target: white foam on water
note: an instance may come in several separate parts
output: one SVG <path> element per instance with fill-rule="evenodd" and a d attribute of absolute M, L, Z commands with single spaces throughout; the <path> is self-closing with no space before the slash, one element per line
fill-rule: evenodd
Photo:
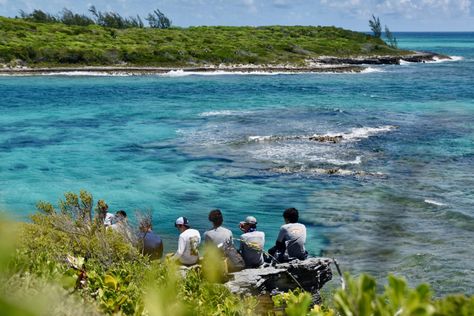
<path fill-rule="evenodd" d="M 388 125 L 383 126 L 375 127 L 368 127 L 352 128 L 349 132 L 341 133 L 335 133 L 331 132 L 323 135 L 315 134 L 310 137 L 331 137 L 342 136 L 342 140 L 356 140 L 365 139 L 378 134 L 383 133 L 389 132 L 398 128 L 396 126 Z"/>
<path fill-rule="evenodd" d="M 218 111 L 209 111 L 200 113 L 199 116 L 203 117 L 220 116 L 229 116 L 246 114 L 250 114 L 252 112 L 248 111 L 244 111 L 228 110 L 220 110 Z"/>
<path fill-rule="evenodd" d="M 341 72 L 337 71 L 313 71 L 315 72 L 307 71 L 267 71 L 263 70 L 255 71 L 231 71 L 225 70 L 203 71 L 185 71 L 181 69 L 179 70 L 173 70 L 166 73 L 158 74 L 158 76 L 167 77 L 175 77 L 198 76 L 211 76 L 234 75 L 251 75 L 264 76 L 287 75 L 327 75 L 354 74 L 365 73 L 386 72 L 382 69 L 378 68 L 368 67 L 359 72 L 355 71 L 345 71 Z"/>
<path fill-rule="evenodd" d="M 432 204 L 438 206 L 445 206 L 446 204 L 432 200 L 428 199 L 425 199 L 424 202 L 430 204 Z"/>
<path fill-rule="evenodd" d="M 386 72 L 383 69 L 379 68 L 372 67 L 368 67 L 364 69 L 359 73 L 363 74 L 376 73 Z"/>
<path fill-rule="evenodd" d="M 384 125 L 386 126 L 374 127 L 368 127 L 354 128 L 348 133 L 346 133 L 342 134 L 343 138 L 344 139 L 348 140 L 352 140 L 365 139 L 377 134 L 389 132 L 394 130 L 398 128 L 396 126 L 388 125 Z"/>
<path fill-rule="evenodd" d="M 357 157 L 353 160 L 348 160 L 350 161 L 345 160 L 335 159 L 322 159 L 322 161 L 335 165 L 341 165 L 339 166 L 346 165 L 357 165 L 362 163 L 362 157 L 360 156 L 355 156 Z"/>
<path fill-rule="evenodd" d="M 450 58 L 451 59 L 441 58 L 435 56 L 432 61 L 426 61 L 426 63 L 438 63 L 451 62 L 455 62 L 460 61 L 464 59 L 462 56 L 449 56 Z"/>
<path fill-rule="evenodd" d="M 100 77 L 115 76 L 124 77 L 128 76 L 132 76 L 132 74 L 124 72 L 102 72 L 96 71 L 98 72 L 84 71 L 66 71 L 62 72 L 57 72 L 43 73 L 39 75 L 52 76 L 95 76 Z"/>
<path fill-rule="evenodd" d="M 249 136 L 248 139 L 249 142 L 263 142 L 268 141 L 275 140 L 275 136 L 269 135 L 267 136 Z"/>
<path fill-rule="evenodd" d="M 159 76 L 168 77 L 175 77 L 198 76 L 210 76 L 233 75 L 256 75 L 271 76 L 285 74 L 298 74 L 298 72 L 279 72 L 257 71 L 227 71 L 223 70 L 207 71 L 185 71 L 180 69 L 178 70 L 173 70 L 163 74 L 158 74 Z"/>
<path fill-rule="evenodd" d="M 309 140 L 309 136 L 283 136 L 271 135 L 267 135 L 265 136 L 248 136 L 247 140 L 250 142 L 265 142 L 270 141 L 287 140 L 285 141 L 294 140 Z"/>
<path fill-rule="evenodd" d="M 318 134 L 314 134 L 310 136 L 306 135 L 302 136 L 278 136 L 274 135 L 254 136 L 248 136 L 247 139 L 250 142 L 267 142 L 281 140 L 306 140 L 310 141 L 309 137 L 333 137 L 342 136 L 342 140 L 356 140 L 365 139 L 378 134 L 383 133 L 389 132 L 398 128 L 396 126 L 388 125 L 383 126 L 375 127 L 370 127 L 352 128 L 349 132 L 343 133 L 330 133 L 332 132 L 322 135 Z M 317 143 L 331 143 L 331 141 L 322 141 L 320 142 L 314 142 Z"/>

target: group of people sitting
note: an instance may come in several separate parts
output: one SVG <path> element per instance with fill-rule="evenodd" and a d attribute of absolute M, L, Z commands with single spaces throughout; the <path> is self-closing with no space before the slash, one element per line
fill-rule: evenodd
<path fill-rule="evenodd" d="M 253 216 L 248 216 L 240 223 L 239 227 L 242 233 L 238 239 L 234 238 L 231 231 L 223 226 L 223 213 L 218 209 L 210 211 L 208 218 L 213 227 L 203 234 L 204 246 L 216 248 L 228 262 L 229 270 L 239 270 L 245 268 L 256 268 L 267 262 L 285 262 L 297 259 L 302 260 L 306 259 L 308 254 L 305 248 L 306 234 L 306 226 L 298 222 L 299 216 L 298 210 L 294 208 L 288 208 L 282 213 L 285 224 L 281 226 L 275 245 L 266 252 L 264 251 L 265 241 L 265 232 L 257 230 L 257 219 Z M 176 252 L 167 256 L 182 265 L 189 266 L 197 264 L 200 258 L 199 248 L 201 243 L 201 235 L 198 230 L 192 228 L 187 217 L 178 217 L 175 222 L 175 226 L 179 232 L 178 248 Z M 150 221 L 140 221 L 138 239 L 138 245 L 142 252 L 154 259 L 160 259 L 163 254 L 163 243 L 161 239 L 152 229 Z M 104 226 L 130 237 L 130 231 L 126 222 L 127 215 L 123 210 L 119 211 L 114 215 L 107 212 L 107 205 L 101 200 L 98 204 L 98 208 L 103 215 Z M 240 245 L 236 248 L 233 240 L 238 240 Z"/>

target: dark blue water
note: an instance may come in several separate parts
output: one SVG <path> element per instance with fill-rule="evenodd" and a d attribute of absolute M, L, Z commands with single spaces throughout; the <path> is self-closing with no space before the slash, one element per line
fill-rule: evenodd
<path fill-rule="evenodd" d="M 222 208 L 227 225 L 238 235 L 237 223 L 248 215 L 255 215 L 267 236 L 267 249 L 271 246 L 282 223 L 281 211 L 290 206 L 300 209 L 302 221 L 308 226 L 308 248 L 310 253 L 338 257 L 343 269 L 354 273 L 369 272 L 382 279 L 390 272 L 406 276 L 412 284 L 430 282 L 438 294 L 457 292 L 473 294 L 474 274 L 473 246 L 474 240 L 474 33 L 401 33 L 397 35 L 400 47 L 434 51 L 458 57 L 449 62 L 376 67 L 362 74 L 327 74 L 180 76 L 113 77 L 79 76 L 0 77 L 0 207 L 16 218 L 23 219 L 33 212 L 37 200 L 57 201 L 65 191 L 90 190 L 96 199 L 105 198 L 112 210 L 123 209 L 133 215 L 136 209 L 153 210 L 155 230 L 164 235 L 168 252 L 174 250 L 176 234 L 173 224 L 175 218 L 184 214 L 201 233 L 208 228 L 207 215 L 211 208 Z M 314 134 L 344 136 L 340 143 L 321 143 L 307 139 Z M 325 170 L 336 169 L 337 174 L 325 174 Z"/>

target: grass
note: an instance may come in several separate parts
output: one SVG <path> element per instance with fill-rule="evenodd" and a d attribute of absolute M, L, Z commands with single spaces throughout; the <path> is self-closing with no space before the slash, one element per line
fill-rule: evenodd
<path fill-rule="evenodd" d="M 382 40 L 366 34 L 333 27 L 311 26 L 279 26 L 245 27 L 209 26 L 161 29 L 145 28 L 113 29 L 96 25 L 82 26 L 69 26 L 59 23 L 39 23 L 18 19 L 0 17 L 0 63 L 14 63 L 18 59 L 24 61 L 30 66 L 113 65 L 183 67 L 225 64 L 283 64 L 304 65 L 306 60 L 320 56 L 335 56 L 339 57 L 389 55 L 403 55 L 409 52 L 390 47 Z"/>

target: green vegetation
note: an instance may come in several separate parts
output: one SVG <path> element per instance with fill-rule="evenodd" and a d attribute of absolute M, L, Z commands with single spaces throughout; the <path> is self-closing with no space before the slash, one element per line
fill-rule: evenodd
<path fill-rule="evenodd" d="M 404 279 L 389 275 L 387 285 L 385 285 L 383 293 L 377 293 L 377 285 L 375 279 L 364 274 L 355 279 L 346 273 L 347 290 L 338 289 L 326 306 L 311 306 L 311 296 L 307 293 L 297 290 L 272 297 L 276 306 L 283 306 L 287 315 L 292 316 L 301 316 L 305 315 L 318 316 L 332 316 L 336 315 L 351 316 L 367 316 L 371 315 L 378 316 L 409 316 L 413 315 L 426 316 L 474 316 L 474 297 L 468 297 L 461 295 L 454 295 L 439 299 L 433 299 L 430 288 L 427 284 L 422 284 L 413 289 L 408 287 Z"/>
<path fill-rule="evenodd" d="M 389 46 L 382 40 L 366 34 L 334 27 L 290 26 L 241 27 L 198 27 L 161 29 L 157 28 L 130 28 L 122 29 L 99 26 L 95 24 L 86 26 L 68 25 L 61 23 L 39 23 L 26 20 L 0 17 L 0 63 L 14 65 L 22 61 L 33 67 L 46 66 L 111 65 L 184 67 L 226 64 L 282 64 L 303 65 L 309 59 L 321 56 L 338 56 L 342 57 L 384 55 L 400 55 L 410 53 Z M 150 23 L 165 23 L 159 21 L 160 10 L 147 18 Z"/>
<path fill-rule="evenodd" d="M 370 19 L 369 22 L 369 26 L 371 30 L 373 33 L 374 37 L 379 38 L 381 38 L 382 33 L 382 29 L 380 20 L 379 18 L 372 15 L 371 21 Z"/>
<path fill-rule="evenodd" d="M 388 26 L 385 25 L 385 37 L 387 38 L 387 42 L 389 46 L 393 48 L 397 48 L 398 47 L 398 43 L 396 38 L 393 34 L 389 29 Z"/>
<path fill-rule="evenodd" d="M 382 34 L 382 28 L 381 23 L 379 18 L 374 16 L 373 14 L 371 20 L 369 20 L 369 26 L 375 38 L 381 38 Z M 385 25 L 385 36 L 387 40 L 387 45 L 395 49 L 398 47 L 398 43 L 396 38 L 393 34 L 389 29 L 387 25 Z"/>
<path fill-rule="evenodd" d="M 262 307 L 255 297 L 239 297 L 230 293 L 224 286 L 218 283 L 222 275 L 211 269 L 191 268 L 185 277 L 181 276 L 175 265 L 170 262 L 155 262 L 142 255 L 121 235 L 113 231 L 105 230 L 97 220 L 97 213 L 91 221 L 93 199 L 91 194 L 81 190 L 79 195 L 67 192 L 56 208 L 48 202 L 38 202 L 39 212 L 32 216 L 32 223 L 12 223 L 0 219 L 0 309 L 3 315 L 21 316 L 26 315 L 177 315 L 284 315 L 295 316 L 312 315 L 317 316 L 348 315 L 398 315 L 402 316 L 415 315 L 440 316 L 454 315 L 463 316 L 474 315 L 474 297 L 450 296 L 440 299 L 433 299 L 428 285 L 421 285 L 411 290 L 404 279 L 390 276 L 383 292 L 378 294 L 375 279 L 365 275 L 355 278 L 345 275 L 347 289 L 337 291 L 320 306 L 312 306 L 310 294 L 299 290 L 273 296 L 274 307 Z M 216 266 L 217 255 L 206 258 L 205 266 Z"/>
<path fill-rule="evenodd" d="M 61 23 L 67 25 L 75 25 L 80 26 L 97 25 L 107 27 L 120 29 L 131 28 L 143 28 L 144 24 L 140 16 L 132 17 L 124 17 L 117 13 L 112 11 L 105 11 L 105 12 L 97 10 L 95 6 L 90 6 L 89 11 L 92 15 L 92 18 L 82 14 L 73 13 L 71 10 L 65 8 L 56 15 L 50 14 L 38 9 L 33 10 L 30 14 L 22 10 L 20 12 L 20 18 L 28 21 L 40 23 Z M 149 21 L 149 26 L 153 28 L 160 28 L 162 29 L 171 27 L 171 20 L 163 13 L 159 10 L 154 10 L 153 13 L 148 14 L 147 20 Z"/>

